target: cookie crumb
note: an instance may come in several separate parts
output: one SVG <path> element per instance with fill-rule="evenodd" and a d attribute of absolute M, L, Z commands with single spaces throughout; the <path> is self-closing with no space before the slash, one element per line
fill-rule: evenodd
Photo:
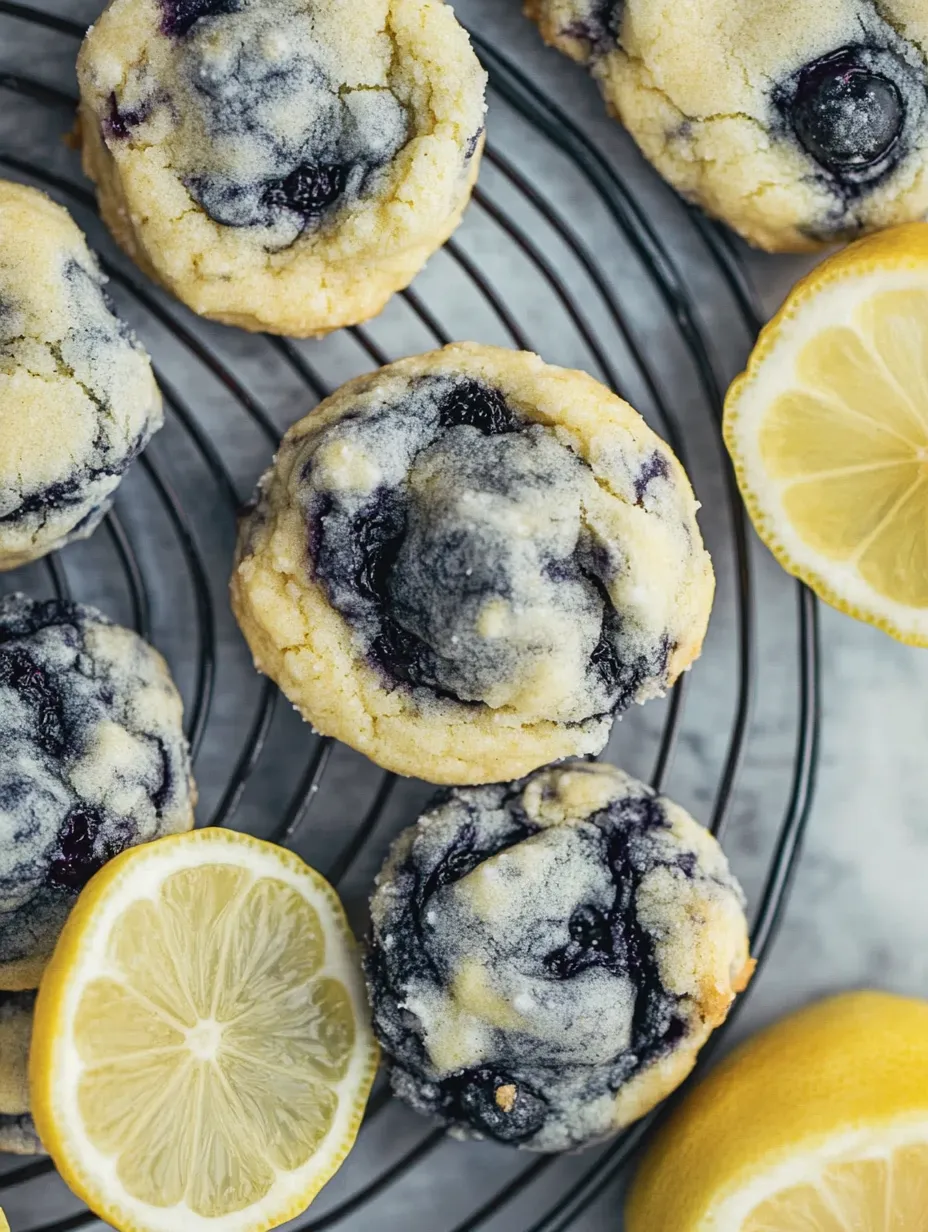
<path fill-rule="evenodd" d="M 503 1112 L 507 1113 L 511 1112 L 515 1104 L 516 1099 L 517 1089 L 514 1084 L 502 1085 L 496 1090 L 495 1097 L 495 1101 L 497 1105 Z"/>

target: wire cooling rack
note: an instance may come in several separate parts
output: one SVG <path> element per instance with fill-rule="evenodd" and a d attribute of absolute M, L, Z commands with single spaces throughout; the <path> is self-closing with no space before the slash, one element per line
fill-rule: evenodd
<path fill-rule="evenodd" d="M 672 246 L 645 207 L 577 127 L 492 45 L 473 35 L 491 80 L 490 137 L 480 184 L 462 229 L 379 320 L 314 344 L 246 335 L 201 321 L 152 286 L 117 252 L 101 227 L 75 151 L 64 141 L 74 117 L 73 61 L 84 26 L 60 15 L 0 0 L 0 175 L 38 185 L 70 209 L 100 253 L 118 306 L 152 351 L 167 407 L 167 425 L 127 479 L 113 511 L 93 540 L 0 579 L 0 589 L 80 597 L 139 630 L 166 653 L 183 692 L 201 796 L 200 823 L 245 829 L 296 849 L 336 883 L 360 932 L 372 879 L 395 832 L 411 821 L 430 789 L 380 772 L 357 754 L 313 734 L 253 671 L 228 609 L 226 588 L 236 517 L 286 426 L 348 377 L 408 354 L 467 337 L 537 350 L 551 360 L 583 367 L 630 399 L 683 458 L 706 505 L 704 524 L 719 576 L 719 596 L 704 658 L 667 699 L 625 718 L 606 755 L 661 788 L 674 788 L 679 767 L 683 800 L 734 848 L 752 854 L 753 949 L 762 971 L 792 879 L 811 799 L 818 731 L 816 614 L 812 595 L 777 573 L 758 604 L 752 540 L 719 438 L 723 387 L 760 327 L 761 311 L 727 234 L 675 204 Z M 310 1211 L 287 1227 L 304 1232 L 377 1227 L 442 1232 L 548 1232 L 616 1225 L 614 1202 L 630 1156 L 655 1118 L 649 1117 L 604 1147 L 569 1159 L 536 1158 L 486 1144 L 456 1144 L 392 1100 L 380 1081 L 353 1156 Z M 102 1226 L 64 1187 L 48 1160 L 0 1159 L 0 1200 L 17 1232 L 57 1232 Z M 746 808 L 739 796 L 739 774 L 758 733 L 776 744 L 787 766 L 782 801 Z M 779 638 L 774 678 L 759 669 L 758 638 Z M 676 257 L 682 241 L 695 256 L 685 276 Z M 597 1205 L 611 1201 L 607 1219 L 596 1222 Z"/>

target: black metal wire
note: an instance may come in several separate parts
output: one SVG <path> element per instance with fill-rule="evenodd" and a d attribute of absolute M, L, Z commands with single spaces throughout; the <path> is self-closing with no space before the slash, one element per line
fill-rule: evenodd
<path fill-rule="evenodd" d="M 130 539 L 117 514 L 113 512 L 107 516 L 104 524 L 118 557 L 128 586 L 132 608 L 132 623 L 136 631 L 141 637 L 148 639 L 150 635 L 150 602 L 144 577 Z"/>
<path fill-rule="evenodd" d="M 658 292 L 692 362 L 716 431 L 721 407 L 721 383 L 706 329 L 683 278 L 650 221 L 585 135 L 518 70 L 479 36 L 472 35 L 497 95 L 559 149 L 600 196 L 628 246 Z M 811 800 L 818 747 L 817 625 L 814 598 L 799 587 L 799 719 L 791 796 L 761 897 L 752 937 L 755 956 L 762 962 L 772 943 L 795 869 Z M 684 454 L 682 434 L 636 330 L 584 242 L 508 156 L 491 145 L 486 162 L 557 236 L 589 279 L 631 359 L 664 432 L 676 452 Z M 738 695 L 730 738 L 711 819 L 713 831 L 721 832 L 729 818 L 737 774 L 744 759 L 754 685 L 753 587 L 746 521 L 730 468 L 725 484 L 733 535 L 738 635 Z M 189 724 L 192 743 L 198 751 L 209 721 L 216 673 L 215 614 L 206 566 L 193 525 L 156 462 L 156 449 L 141 464 L 168 515 L 188 571 L 195 602 L 198 649 Z M 119 268 L 107 265 L 107 273 L 225 388 L 272 446 L 281 434 L 271 415 L 189 324 L 186 312 Z M 601 339 L 562 277 L 531 234 L 515 222 L 487 189 L 476 192 L 477 206 L 533 266 L 572 322 L 604 379 L 618 389 L 618 373 Z M 527 1232 L 563 1232 L 617 1176 L 659 1112 L 620 1136 Z M 441 1146 L 443 1134 L 431 1131 L 399 1159 L 333 1209 L 298 1225 L 301 1232 L 323 1232 L 362 1210 Z M 265 682 L 244 743 L 211 822 L 229 824 L 265 748 L 278 692 Z M 761 319 L 749 281 L 727 236 L 694 214 L 691 221 L 717 266 L 751 336 L 757 333 Z M 217 450 L 176 388 L 159 373 L 167 405 L 234 512 L 242 497 Z M 306 821 L 323 780 L 333 743 L 321 737 L 309 745 L 307 767 L 274 834 L 277 842 L 292 842 Z M 445 253 L 477 290 L 516 346 L 531 350 L 531 342 L 502 294 L 459 237 L 448 243 Z M 110 514 L 106 531 L 127 586 L 135 626 L 146 635 L 150 628 L 150 600 L 143 569 L 119 516 Z M 453 1231 L 474 1232 L 506 1210 L 548 1171 L 553 1161 L 536 1158 Z M 384 816 L 396 780 L 388 774 L 381 779 L 367 814 L 327 870 L 336 883 L 345 876 Z M 4 153 L 0 163 L 87 209 L 96 208 L 90 191 L 28 160 Z M 685 680 L 676 687 L 667 710 L 652 779 L 658 787 L 665 781 L 682 722 Z M 0 87 L 46 107 L 73 109 L 73 97 L 21 73 L 0 73 Z M 286 340 L 270 339 L 270 347 L 318 400 L 330 392 L 301 348 Z M 0 14 L 70 37 L 83 37 L 83 27 L 70 20 L 6 0 L 0 0 Z M 414 288 L 401 293 L 405 303 L 440 346 L 453 337 Z M 0 1191 L 35 1181 L 53 1171 L 48 1160 L 22 1165 L 0 1176 Z M 367 328 L 349 331 L 374 366 L 390 358 Z M 44 562 L 53 588 L 61 597 L 70 594 L 67 572 L 59 557 Z M 95 1220 L 91 1212 L 82 1211 L 33 1232 L 69 1232 Z M 368 1120 L 386 1106 L 390 1094 L 383 1086 L 371 1104 Z"/>

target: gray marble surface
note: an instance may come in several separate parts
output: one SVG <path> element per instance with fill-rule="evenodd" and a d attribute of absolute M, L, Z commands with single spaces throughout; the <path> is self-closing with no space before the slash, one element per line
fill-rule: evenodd
<path fill-rule="evenodd" d="M 920 943 L 926 919 L 923 865 L 928 868 L 924 743 L 928 717 L 928 657 L 824 608 L 822 614 L 824 722 L 818 792 L 800 869 L 781 934 L 732 1034 L 737 1037 L 822 993 L 864 985 L 928 994 L 928 963 Z M 731 515 L 726 504 L 717 433 L 672 321 L 627 244 L 574 166 L 494 95 L 489 128 L 492 143 L 513 160 L 587 245 L 629 321 L 679 429 L 704 512 L 703 525 L 719 573 L 719 597 L 704 658 L 692 674 L 681 735 L 666 786 L 705 820 L 712 813 L 736 704 L 737 662 Z M 721 384 L 739 370 L 749 346 L 732 304 L 683 208 L 642 162 L 627 137 L 605 117 L 598 94 L 579 69 L 543 46 L 515 0 L 458 0 L 459 16 L 515 61 L 582 126 L 659 230 L 696 302 L 713 345 Z M 755 905 L 789 792 L 797 719 L 796 588 L 753 540 L 751 558 L 756 586 L 757 684 L 743 767 L 733 799 L 725 846 Z M 220 684 L 197 766 L 207 818 L 228 780 L 229 754 L 246 736 L 259 687 L 223 600 L 233 529 L 227 496 L 213 484 L 174 415 L 150 455 L 169 477 L 194 525 L 215 610 Z M 529 1162 L 495 1148 L 447 1143 L 358 1213 L 340 1219 L 338 1228 L 452 1229 Z M 168 655 L 189 701 L 196 695 L 196 608 L 177 536 L 146 476 L 132 474 L 118 504 L 152 587 L 152 637 Z M 589 345 L 543 279 L 482 206 L 473 208 L 458 238 L 462 250 L 485 271 L 535 347 L 551 360 L 598 370 Z M 151 349 L 162 372 L 218 446 L 233 486 L 243 497 L 269 458 L 270 445 L 214 379 L 118 281 L 113 293 Z M 660 430 L 667 430 L 660 408 L 598 294 L 563 243 L 490 164 L 480 180 L 489 200 L 512 214 L 577 298 L 622 389 Z M 310 404 L 305 388 L 267 342 L 199 322 L 156 292 L 153 303 L 232 369 L 281 430 Z M 279 707 L 267 753 L 251 778 L 234 824 L 271 834 L 315 746 L 305 727 Z M 360 757 L 337 749 L 311 815 L 295 842 L 301 853 L 324 869 L 343 844 L 345 821 L 364 814 L 377 783 Z M 0 118 L 0 151 L 83 189 L 75 156 L 58 140 L 71 123 L 67 109 L 5 95 Z M 313 1212 L 330 1212 L 421 1143 L 427 1126 L 395 1107 L 376 1119 Z M 415 287 L 456 337 L 513 342 L 445 253 L 434 259 Z M 61 90 L 73 90 L 74 40 L 41 35 L 21 23 L 0 18 L 0 70 L 21 72 Z M 128 621 L 127 598 L 102 531 L 95 541 L 63 553 L 62 565 L 75 592 Z M 370 882 L 392 835 L 409 819 L 427 788 L 404 784 L 340 887 L 360 929 Z M 559 1162 L 485 1228 L 524 1230 L 592 1164 L 588 1157 Z M 609 756 L 648 778 L 667 705 L 653 703 L 620 723 Z M 76 1208 L 57 1181 L 22 1186 L 3 1197 L 15 1229 L 30 1229 Z M 330 386 L 370 364 L 354 341 L 338 337 L 299 350 Z M 370 327 L 369 336 L 390 357 L 428 348 L 430 339 L 398 303 Z M 745 254 L 761 299 L 771 311 L 807 262 Z M 583 1232 L 617 1228 L 621 1184 L 616 1181 L 575 1224 Z M 78 195 L 61 192 L 96 245 L 122 272 L 131 273 Z M 95 0 L 47 0 L 57 11 L 85 22 L 96 13 Z M 41 568 L 4 578 L 0 588 L 49 589 Z"/>

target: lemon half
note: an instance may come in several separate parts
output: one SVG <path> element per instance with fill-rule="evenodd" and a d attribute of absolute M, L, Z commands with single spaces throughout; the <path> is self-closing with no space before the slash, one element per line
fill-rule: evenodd
<path fill-rule="evenodd" d="M 292 853 L 241 834 L 210 828 L 130 849 L 106 865 L 83 892 L 63 931 L 39 992 L 30 1062 L 32 1108 L 41 1139 L 67 1183 L 101 1217 L 123 1232 L 262 1232 L 302 1212 L 346 1156 L 357 1134 L 378 1059 L 353 939 L 335 890 Z"/>
<path fill-rule="evenodd" d="M 876 993 L 857 993 L 829 999 L 778 1023 L 739 1048 L 691 1092 L 661 1130 L 644 1159 L 628 1198 L 627 1232 L 928 1232 L 928 1002 Z"/>
<path fill-rule="evenodd" d="M 742 493 L 758 533 L 787 571 L 805 580 L 826 602 L 911 644 L 928 645 L 928 223 L 915 223 L 866 237 L 828 259 L 795 287 L 780 311 L 763 330 L 745 373 L 734 382 L 726 398 L 724 432 Z"/>

